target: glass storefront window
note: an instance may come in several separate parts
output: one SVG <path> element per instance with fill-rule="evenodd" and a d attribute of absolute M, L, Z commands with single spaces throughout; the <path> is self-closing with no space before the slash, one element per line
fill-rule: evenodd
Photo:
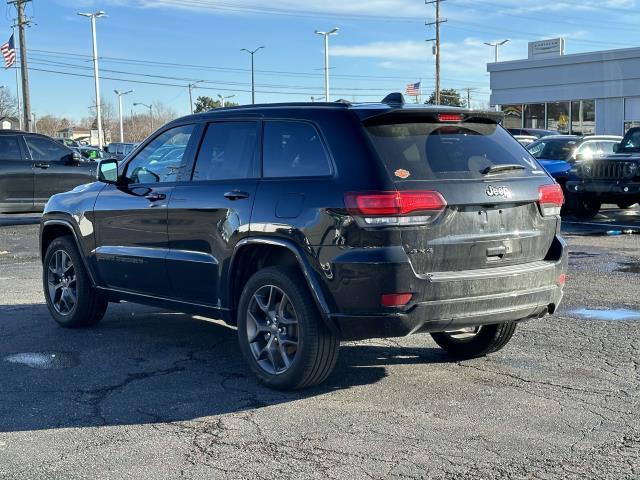
<path fill-rule="evenodd" d="M 524 106 L 524 128 L 538 128 L 542 129 L 546 128 L 545 121 L 545 104 L 528 104 Z"/>
<path fill-rule="evenodd" d="M 523 110 L 522 105 L 504 105 L 501 107 L 505 116 L 504 119 L 503 126 L 506 128 L 522 128 L 522 112 Z"/>
<path fill-rule="evenodd" d="M 547 128 L 551 130 L 556 130 L 563 134 L 568 134 L 570 130 L 569 102 L 556 102 L 547 104 Z"/>
<path fill-rule="evenodd" d="M 581 101 L 574 101 L 571 105 L 572 109 L 571 114 L 571 133 L 581 135 L 591 135 L 595 133 L 595 100 L 585 100 Z"/>

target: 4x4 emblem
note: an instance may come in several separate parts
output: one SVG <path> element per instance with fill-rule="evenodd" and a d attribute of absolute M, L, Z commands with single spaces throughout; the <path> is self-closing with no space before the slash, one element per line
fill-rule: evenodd
<path fill-rule="evenodd" d="M 512 198 L 512 194 L 511 190 L 507 187 L 503 186 L 496 187 L 492 185 L 488 185 L 486 192 L 486 195 L 490 197 L 497 197 Z"/>

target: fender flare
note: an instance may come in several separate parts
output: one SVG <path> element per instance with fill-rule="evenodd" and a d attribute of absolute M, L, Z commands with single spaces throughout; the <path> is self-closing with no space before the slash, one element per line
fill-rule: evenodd
<path fill-rule="evenodd" d="M 72 222 L 68 220 L 58 219 L 49 219 L 42 221 L 41 225 L 39 243 L 39 249 L 41 253 L 41 261 L 44 262 L 44 257 L 46 253 L 43 249 L 42 241 L 43 233 L 47 226 L 55 225 L 66 227 L 72 234 L 75 243 L 82 260 L 84 266 L 90 279 L 91 283 L 94 288 L 97 286 L 93 272 L 89 267 L 87 259 L 80 242 L 75 228 Z"/>
<path fill-rule="evenodd" d="M 258 244 L 274 246 L 285 248 L 294 254 L 318 309 L 325 324 L 334 335 L 341 335 L 337 326 L 331 318 L 331 311 L 325 295 L 314 271 L 304 253 L 291 241 L 279 238 L 259 237 L 247 237 L 238 242 L 235 247 L 230 263 L 227 275 L 227 285 L 233 285 L 233 280 L 232 276 L 234 271 L 237 255 L 240 250 L 247 245 Z M 229 288 L 228 295 L 228 305 L 232 305 L 233 294 L 233 290 Z"/>

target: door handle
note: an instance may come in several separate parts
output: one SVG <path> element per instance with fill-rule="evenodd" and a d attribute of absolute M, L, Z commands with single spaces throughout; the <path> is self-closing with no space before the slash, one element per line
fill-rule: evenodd
<path fill-rule="evenodd" d="M 43 169 L 47 169 L 50 168 L 50 164 L 48 163 L 36 163 L 34 166 L 37 168 Z"/>
<path fill-rule="evenodd" d="M 153 192 L 146 195 L 145 196 L 146 199 L 152 202 L 154 202 L 166 199 L 166 194 L 163 193 Z"/>
<path fill-rule="evenodd" d="M 228 199 L 233 201 L 241 199 L 245 199 L 249 197 L 251 195 L 247 192 L 240 191 L 236 190 L 232 190 L 234 191 L 226 192 L 223 196 Z"/>

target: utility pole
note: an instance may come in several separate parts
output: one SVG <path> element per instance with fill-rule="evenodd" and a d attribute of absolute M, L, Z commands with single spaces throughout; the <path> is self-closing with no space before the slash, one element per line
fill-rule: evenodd
<path fill-rule="evenodd" d="M 29 84 L 27 58 L 25 27 L 31 23 L 31 20 L 25 17 L 25 4 L 32 0 L 11 0 L 6 3 L 16 5 L 17 15 L 17 25 L 19 34 L 20 64 L 22 83 L 22 95 L 23 99 L 22 118 L 22 122 L 26 131 L 32 131 L 32 121 Z"/>
<path fill-rule="evenodd" d="M 425 5 L 434 4 L 436 10 L 434 22 L 428 22 L 424 24 L 427 26 L 435 26 L 436 33 L 435 38 L 430 39 L 427 41 L 435 41 L 435 55 L 436 59 L 435 64 L 435 100 L 436 104 L 441 104 L 440 92 L 441 88 L 440 79 L 440 43 L 441 45 L 440 36 L 440 24 L 449 21 L 446 19 L 441 19 L 440 14 L 440 3 L 446 0 L 425 0 Z"/>
<path fill-rule="evenodd" d="M 190 105 L 190 113 L 193 114 L 194 112 L 192 95 L 192 91 L 199 83 L 203 83 L 204 81 L 205 80 L 201 80 L 191 83 L 188 84 L 189 97 Z"/>
<path fill-rule="evenodd" d="M 466 91 L 467 95 L 467 108 L 470 109 L 471 109 L 471 92 L 477 89 L 473 88 L 467 87 L 463 89 Z"/>
<path fill-rule="evenodd" d="M 251 84 L 252 104 L 255 104 L 255 78 L 254 61 L 254 57 L 255 53 L 262 49 L 266 47 L 262 46 L 261 46 L 253 50 L 243 48 L 239 51 L 244 51 L 250 54 L 251 56 Z"/>
<path fill-rule="evenodd" d="M 33 121 L 33 130 L 31 130 L 35 133 L 38 133 L 37 128 L 37 122 L 36 113 L 32 113 Z"/>
<path fill-rule="evenodd" d="M 333 35 L 337 35 L 339 29 L 336 27 L 329 31 L 325 32 L 316 30 L 315 33 L 324 37 L 324 79 L 325 101 L 328 102 L 330 101 L 329 84 L 329 36 Z"/>

